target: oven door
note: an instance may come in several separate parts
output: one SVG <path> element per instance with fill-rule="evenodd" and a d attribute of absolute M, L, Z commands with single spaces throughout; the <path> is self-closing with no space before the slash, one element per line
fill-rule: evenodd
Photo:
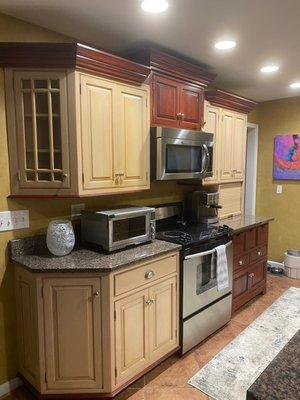
<path fill-rule="evenodd" d="M 151 212 L 147 212 L 143 211 L 139 212 L 124 213 L 114 214 L 114 216 L 109 219 L 109 251 L 120 249 L 130 245 L 138 244 L 146 242 L 151 240 Z"/>
<path fill-rule="evenodd" d="M 215 248 L 207 251 L 186 256 L 183 262 L 183 300 L 182 317 L 183 319 L 187 317 L 221 297 L 231 292 L 232 288 L 232 242 L 226 243 L 226 250 L 229 278 L 229 287 L 219 292 L 217 287 L 216 262 Z"/>
<path fill-rule="evenodd" d="M 157 169 L 156 180 L 201 179 L 212 176 L 213 150 L 213 143 L 211 142 L 201 140 L 197 141 L 177 138 L 179 139 L 162 137 L 157 139 Z"/>

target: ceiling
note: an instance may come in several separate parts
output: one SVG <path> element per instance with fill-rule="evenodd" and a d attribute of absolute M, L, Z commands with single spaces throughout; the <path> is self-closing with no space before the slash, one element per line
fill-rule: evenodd
<path fill-rule="evenodd" d="M 0 12 L 28 21 L 78 39 L 83 42 L 115 52 L 122 51 L 137 43 L 145 41 L 155 43 L 203 63 L 209 69 L 218 74 L 215 84 L 219 87 L 258 101 L 262 101 L 300 95 L 300 90 L 289 89 L 289 83 L 300 80 L 300 47 L 299 43 L 300 31 L 300 0 L 169 0 L 169 9 L 163 14 L 147 14 L 139 7 L 142 0 L 0 0 Z M 223 53 L 212 48 L 214 41 L 231 38 L 237 41 L 237 48 Z M 276 73 L 267 75 L 260 72 L 260 67 L 270 63 L 278 63 L 280 70 Z"/>

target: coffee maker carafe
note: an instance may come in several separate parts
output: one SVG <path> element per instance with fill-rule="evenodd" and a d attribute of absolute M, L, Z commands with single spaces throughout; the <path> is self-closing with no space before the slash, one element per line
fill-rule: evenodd
<path fill-rule="evenodd" d="M 223 207 L 219 204 L 219 192 L 214 192 L 212 193 L 204 191 L 196 191 L 191 194 L 191 212 L 193 221 L 206 224 L 214 224 L 219 222 L 218 214 L 218 210 Z"/>

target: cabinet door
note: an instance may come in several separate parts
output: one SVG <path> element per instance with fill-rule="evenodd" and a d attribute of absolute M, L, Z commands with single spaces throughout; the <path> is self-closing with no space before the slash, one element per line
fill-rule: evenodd
<path fill-rule="evenodd" d="M 146 303 L 148 300 L 148 290 L 143 290 L 115 302 L 115 334 L 116 374 L 116 383 L 129 379 L 141 371 L 147 364 L 149 360 L 149 307 Z"/>
<path fill-rule="evenodd" d="M 262 261 L 257 263 L 252 266 L 249 270 L 249 288 L 250 290 L 254 290 L 264 282 L 266 275 L 266 264 L 265 260 Z"/>
<path fill-rule="evenodd" d="M 70 389 L 85 390 L 102 388 L 101 319 L 100 288 L 100 278 L 46 278 L 43 283 L 44 303 L 45 347 L 47 389 Z"/>
<path fill-rule="evenodd" d="M 58 188 L 70 188 L 69 143 L 69 138 L 67 114 L 67 101 L 66 74 L 62 72 L 49 71 L 45 72 L 31 71 L 20 71 L 14 73 L 14 88 L 15 96 L 17 136 L 18 149 L 14 149 L 18 160 L 18 176 L 20 188 L 38 188 L 43 189 Z"/>
<path fill-rule="evenodd" d="M 116 152 L 116 174 L 120 174 L 117 179 L 118 184 L 122 187 L 148 187 L 149 183 L 149 138 L 150 130 L 148 114 L 148 90 L 145 88 L 135 88 L 128 86 L 118 86 L 118 101 L 119 105 L 118 116 L 118 127 L 116 133 L 116 141 L 117 145 Z"/>
<path fill-rule="evenodd" d="M 179 92 L 180 84 L 176 81 L 169 78 L 162 77 L 157 75 L 154 75 L 152 86 L 153 93 L 152 94 L 152 124 L 165 126 L 178 127 L 179 125 L 178 115 L 179 113 Z"/>
<path fill-rule="evenodd" d="M 117 109 L 118 105 L 117 98 L 117 87 L 115 83 L 95 77 L 85 75 L 81 75 L 81 125 L 82 147 L 83 189 L 92 189 L 111 188 L 115 186 L 115 172 L 114 168 L 115 162 L 115 155 L 118 145 L 114 139 L 114 132 L 116 128 L 116 117 L 118 113 Z"/>
<path fill-rule="evenodd" d="M 175 347 L 177 343 L 177 322 L 178 318 L 177 305 L 177 293 L 176 276 L 149 288 L 149 298 L 151 302 L 149 307 L 150 313 L 150 356 L 151 360 L 155 360 L 161 358 Z"/>
<path fill-rule="evenodd" d="M 246 122 L 247 118 L 246 115 L 240 114 L 236 114 L 234 121 L 234 128 L 232 138 L 232 171 L 234 180 L 244 180 L 245 166 L 246 142 Z"/>
<path fill-rule="evenodd" d="M 204 102 L 204 94 L 203 89 L 197 88 L 191 87 L 193 86 L 182 85 L 180 89 L 180 95 L 179 108 L 181 115 L 179 122 L 181 128 L 185 129 L 196 130 L 200 130 L 203 124 Z"/>
<path fill-rule="evenodd" d="M 227 181 L 233 179 L 232 174 L 232 146 L 234 127 L 235 126 L 234 121 L 235 118 L 234 113 L 223 109 L 222 114 L 221 129 L 219 137 L 220 138 L 219 142 L 220 142 L 219 152 L 220 160 L 220 181 Z"/>
<path fill-rule="evenodd" d="M 242 270 L 242 271 L 236 274 L 235 275 L 233 279 L 233 299 L 236 303 L 239 299 L 239 298 L 247 293 L 249 288 L 249 282 L 248 277 L 249 273 L 248 270 Z"/>
<path fill-rule="evenodd" d="M 205 131 L 214 134 L 214 138 L 213 161 L 213 177 L 205 178 L 203 182 L 205 184 L 211 184 L 218 183 L 219 175 L 219 119 L 220 109 L 216 107 L 206 104 L 205 107 Z"/>

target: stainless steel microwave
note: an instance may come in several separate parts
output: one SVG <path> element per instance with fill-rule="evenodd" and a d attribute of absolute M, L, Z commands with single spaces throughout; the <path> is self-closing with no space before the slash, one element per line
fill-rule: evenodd
<path fill-rule="evenodd" d="M 201 179 L 213 176 L 213 134 L 200 131 L 193 131 L 170 128 L 156 127 L 151 129 L 151 176 L 153 180 L 169 180 L 192 179 Z"/>
<path fill-rule="evenodd" d="M 83 212 L 81 220 L 81 234 L 83 242 L 92 244 L 100 247 L 106 251 L 112 251 L 124 248 L 131 245 L 135 245 L 150 241 L 155 238 L 155 209 L 150 207 L 129 207 L 127 208 L 94 212 Z"/>

